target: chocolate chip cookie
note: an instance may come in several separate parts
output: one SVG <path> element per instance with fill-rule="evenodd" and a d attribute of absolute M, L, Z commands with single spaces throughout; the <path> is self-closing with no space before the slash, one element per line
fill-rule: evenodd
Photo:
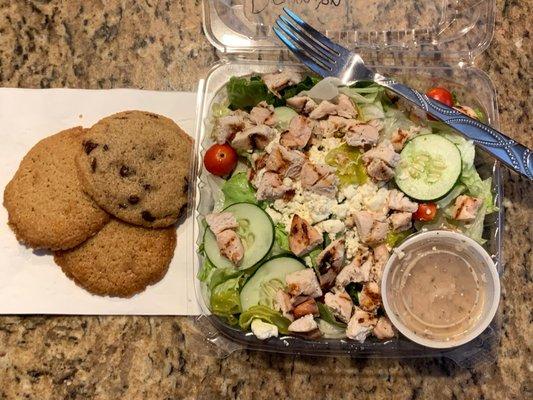
<path fill-rule="evenodd" d="M 175 227 L 160 229 L 151 229 L 130 225 L 113 218 L 109 223 L 94 236 L 74 249 L 63 251 L 59 251 L 54 254 L 54 260 L 62 269 L 65 274 L 79 285 L 93 294 L 120 297 L 130 297 L 162 279 L 168 269 L 176 244 L 176 231 Z"/>
<path fill-rule="evenodd" d="M 57 133 L 42 140 L 33 147 L 23 159 L 13 178 L 6 187 L 4 193 L 4 205 L 8 212 L 8 222 L 20 242 L 37 249 L 67 249 L 76 246 L 100 230 L 109 221 L 109 216 L 83 191 L 76 171 L 75 158 L 82 140 L 83 128 L 77 127 Z"/>
<path fill-rule="evenodd" d="M 80 178 L 87 193 L 105 210 L 123 221 L 148 227 L 164 227 L 174 224 L 186 211 L 192 152 L 192 140 L 181 128 L 168 118 L 151 113 L 139 111 L 126 111 L 104 118 L 87 131 L 82 142 L 77 162 Z"/>

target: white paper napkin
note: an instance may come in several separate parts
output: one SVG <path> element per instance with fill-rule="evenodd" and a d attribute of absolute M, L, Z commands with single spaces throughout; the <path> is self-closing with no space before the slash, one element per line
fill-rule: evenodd
<path fill-rule="evenodd" d="M 191 217 L 179 227 L 175 256 L 165 277 L 158 283 L 149 287 L 143 292 L 129 299 L 123 299 L 94 296 L 77 286 L 63 274 L 49 253 L 33 251 L 19 244 L 7 224 L 7 211 L 0 206 L 0 314 L 127 314 L 150 315 L 197 315 L 200 310 L 195 298 L 192 260 L 194 241 L 192 234 L 193 225 Z M 0 187 L 2 192 L 18 167 L 20 160 L 33 145 L 43 138 L 64 129 L 78 125 L 89 127 L 102 117 L 121 111 L 136 109 L 154 112 L 170 117 L 194 138 L 196 96 L 194 93 L 176 92 L 163 92 L 123 89 L 103 90 L 51 89 L 40 90 L 0 88 Z"/>

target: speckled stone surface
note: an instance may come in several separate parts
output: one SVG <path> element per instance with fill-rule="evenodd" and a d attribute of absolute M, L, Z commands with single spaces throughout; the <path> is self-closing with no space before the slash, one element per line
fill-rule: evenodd
<path fill-rule="evenodd" d="M 507 224 L 504 247 L 507 263 L 503 278 L 502 309 L 503 330 L 496 363 L 463 370 L 449 360 L 394 360 L 296 357 L 238 351 L 224 359 L 216 358 L 198 340 L 192 318 L 160 317 L 0 317 L 0 399 L 286 399 L 525 399 L 533 397 L 532 317 L 532 223 L 533 186 L 516 176 L 506 175 L 505 183 Z M 95 88 L 128 87 L 165 90 L 191 90 L 216 59 L 216 54 L 202 34 L 200 1 L 131 1 L 127 0 L 95 1 L 0 0 L 0 86 L 21 87 L 64 87 Z M 531 123 L 531 63 L 532 45 L 530 35 L 532 5 L 530 1 L 498 0 L 496 28 L 492 46 L 475 61 L 493 80 L 499 98 L 501 129 L 533 147 Z"/>

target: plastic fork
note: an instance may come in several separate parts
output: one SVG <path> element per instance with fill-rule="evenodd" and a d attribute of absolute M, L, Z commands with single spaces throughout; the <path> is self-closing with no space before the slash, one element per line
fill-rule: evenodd
<path fill-rule="evenodd" d="M 421 108 L 428 114 L 453 128 L 511 169 L 529 179 L 533 181 L 533 152 L 528 148 L 512 139 L 495 129 L 459 111 L 431 98 L 420 92 L 375 72 L 366 66 L 359 54 L 352 52 L 331 40 L 304 21 L 296 14 L 288 8 L 284 8 L 285 13 L 279 16 L 273 29 L 278 37 L 303 64 L 322 77 L 337 77 L 346 85 L 350 85 L 358 81 L 373 81 L 383 86 Z"/>

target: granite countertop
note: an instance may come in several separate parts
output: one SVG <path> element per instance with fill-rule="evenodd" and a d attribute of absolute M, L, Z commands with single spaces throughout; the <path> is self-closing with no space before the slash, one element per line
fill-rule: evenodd
<path fill-rule="evenodd" d="M 448 360 L 395 360 L 298 357 L 239 351 L 224 359 L 214 357 L 198 343 L 192 317 L 0 317 L 0 399 L 145 399 L 285 398 L 462 399 L 524 399 L 533 397 L 533 363 L 531 355 L 532 239 L 533 232 L 531 209 L 533 186 L 517 176 L 505 174 L 505 198 L 506 224 L 504 246 L 507 264 L 502 283 L 502 333 L 497 362 L 463 370 Z M 201 31 L 200 0 L 169 1 L 49 1 L 0 0 L 0 86 L 45 88 L 54 87 L 102 88 L 129 87 L 164 90 L 192 90 L 218 56 Z M 530 99 L 532 46 L 530 36 L 532 3 L 527 1 L 498 0 L 495 35 L 490 48 L 476 60 L 477 65 L 488 73 L 498 92 L 501 129 L 533 148 Z"/>

